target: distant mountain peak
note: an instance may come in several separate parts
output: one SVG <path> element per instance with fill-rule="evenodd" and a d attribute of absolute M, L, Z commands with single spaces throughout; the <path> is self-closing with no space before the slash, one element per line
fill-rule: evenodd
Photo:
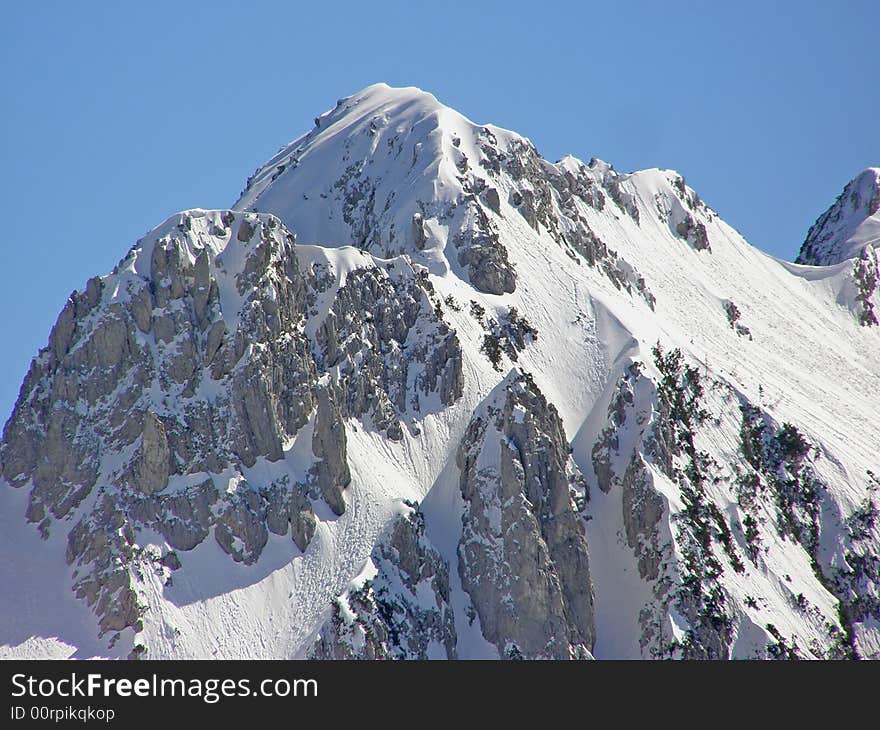
<path fill-rule="evenodd" d="M 851 180 L 844 188 L 833 205 L 819 217 L 808 233 L 797 258 L 796 263 L 814 265 L 832 265 L 858 256 L 866 246 L 877 246 L 880 241 L 880 167 L 869 167 Z"/>

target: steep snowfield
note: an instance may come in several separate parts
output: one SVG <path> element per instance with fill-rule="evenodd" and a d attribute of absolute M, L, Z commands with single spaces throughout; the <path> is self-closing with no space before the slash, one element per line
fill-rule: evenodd
<path fill-rule="evenodd" d="M 724 596 L 720 655 L 748 657 L 784 652 L 790 644 L 801 656 L 833 656 L 831 625 L 863 656 L 879 656 L 880 620 L 875 607 L 841 620 L 840 597 L 831 590 L 832 576 L 853 550 L 846 520 L 871 498 L 871 471 L 880 474 L 880 328 L 862 326 L 854 315 L 848 265 L 820 268 L 780 262 L 756 250 L 706 206 L 675 172 L 653 169 L 620 176 L 606 163 L 565 158 L 554 166 L 536 156 L 528 141 L 509 131 L 475 124 L 422 91 L 376 85 L 345 99 L 255 173 L 232 212 L 273 214 L 298 237 L 294 252 L 301 270 L 325 270 L 332 280 L 301 329 L 313 349 L 336 294 L 355 270 L 426 269 L 436 305 L 462 345 L 462 396 L 447 406 L 431 393 L 401 414 L 402 438 L 392 440 L 367 417 L 344 420 L 351 477 L 341 517 L 318 502 L 316 533 L 303 554 L 287 537 L 272 534 L 255 564 L 234 563 L 212 538 L 185 552 L 169 586 L 166 574 L 147 569 L 132 581 L 144 611 L 140 630 L 126 628 L 112 647 L 97 638 L 95 618 L 73 599 L 60 529 L 45 542 L 24 518 L 26 488 L 0 487 L 4 585 L 17 587 L 0 602 L 0 643 L 5 656 L 125 656 L 136 643 L 152 658 L 305 657 L 339 597 L 365 568 L 382 532 L 405 500 L 422 503 L 427 539 L 448 563 L 459 658 L 492 657 L 500 653 L 466 617 L 470 603 L 457 568 L 464 510 L 456 455 L 473 414 L 515 367 L 527 374 L 559 414 L 574 458 L 590 489 L 583 512 L 595 598 L 596 658 L 702 655 L 692 645 L 709 646 L 707 614 L 691 615 L 685 598 L 690 530 L 686 478 L 668 474 L 650 436 L 662 419 L 662 373 L 652 349 L 658 342 L 666 354 L 678 347 L 702 384 L 701 406 L 709 415 L 692 434 L 695 448 L 716 462 L 701 488 L 701 505 L 722 515 L 730 537 L 720 527 L 700 555 L 721 565 L 712 579 Z M 743 475 L 753 468 L 743 452 L 744 406 L 758 408 L 770 431 L 792 423 L 812 449 L 806 460 L 777 465 L 787 480 L 801 467 L 821 483 L 816 545 L 787 531 L 774 489 L 747 501 L 742 495 Z M 863 175 L 829 231 L 819 263 L 841 262 L 877 236 L 862 200 L 878 179 L 875 168 Z M 235 284 L 247 257 L 207 229 L 221 214 L 192 212 L 201 237 L 228 269 L 216 278 L 227 331 L 234 331 L 249 295 Z M 252 483 L 302 475 L 311 464 L 312 415 L 307 426 L 288 437 L 282 460 L 259 460 L 234 472 Z M 660 522 L 639 526 L 638 549 L 630 539 L 635 508 L 623 475 L 635 454 L 644 459 L 648 493 L 662 505 Z M 512 306 L 538 334 L 518 346 L 487 357 L 486 337 L 509 320 Z M 128 280 L 148 276 L 146 249 L 104 279 L 104 306 L 125 302 Z M 608 448 L 612 487 L 600 484 L 595 447 L 611 424 L 616 430 Z M 608 415 L 633 362 L 639 365 L 621 424 Z M 467 255 L 469 244 L 477 251 L 491 249 L 499 264 L 487 278 Z M 167 550 L 163 535 L 144 529 L 137 536 L 143 549 Z M 657 567 L 639 563 L 652 539 L 659 555 Z M 758 548 L 745 529 L 748 514 L 758 523 Z M 194 477 L 172 476 L 170 490 L 194 483 Z M 154 241 L 179 223 L 174 219 L 143 240 Z M 203 381 L 197 397 L 212 399 L 212 381 Z M 516 277 L 512 292 L 502 274 L 507 264 Z M 861 588 L 876 598 L 876 585 L 869 580 Z M 754 467 L 762 484 L 775 476 Z M 866 549 L 877 552 L 876 530 Z M 687 449 L 673 455 L 681 465 Z"/>

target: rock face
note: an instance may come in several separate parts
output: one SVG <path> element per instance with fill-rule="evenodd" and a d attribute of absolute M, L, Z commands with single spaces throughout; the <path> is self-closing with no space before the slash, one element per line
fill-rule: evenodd
<path fill-rule="evenodd" d="M 312 445 L 312 452 L 320 461 L 312 468 L 316 484 L 321 495 L 336 515 L 341 515 L 346 510 L 342 492 L 351 480 L 347 459 L 345 429 L 338 409 L 333 401 L 329 390 L 321 389 L 318 393 L 318 401 Z"/>
<path fill-rule="evenodd" d="M 858 318 L 861 325 L 866 326 L 877 326 L 878 322 L 874 307 L 878 299 L 878 290 L 880 290 L 880 265 L 876 248 L 867 245 L 853 264 L 852 276 L 856 291 L 855 300 L 858 310 Z"/>
<path fill-rule="evenodd" d="M 45 346 L 33 361 L 0 443 L 0 585 L 16 587 L 0 593 L 0 655 L 164 658 L 503 659 L 658 658 L 880 658 L 879 396 L 877 170 L 859 176 L 809 233 L 798 265 L 778 263 L 751 247 L 672 170 L 620 173 L 600 159 L 545 161 L 528 139 L 498 127 L 475 124 L 422 91 L 377 85 L 343 100 L 253 174 L 233 210 L 180 212 L 139 240 L 113 271 L 70 295 Z"/>
<path fill-rule="evenodd" d="M 170 454 L 165 429 L 162 423 L 152 411 L 147 411 L 144 423 L 141 450 L 137 472 L 137 486 L 142 493 L 149 495 L 161 491 L 167 486 L 170 469 Z"/>
<path fill-rule="evenodd" d="M 306 551 L 317 526 L 313 505 L 322 500 L 336 516 L 346 511 L 344 492 L 351 480 L 346 447 L 345 418 L 369 417 L 392 437 L 401 438 L 401 416 L 410 404 L 430 395 L 450 405 L 461 396 L 461 357 L 454 330 L 437 318 L 419 276 L 401 260 L 390 275 L 367 260 L 340 288 L 330 266 L 313 261 L 307 271 L 300 268 L 292 234 L 273 216 L 216 211 L 194 211 L 177 215 L 143 239 L 107 278 L 92 280 L 84 292 L 72 295 L 42 354 L 35 360 L 1 444 L 3 477 L 13 487 L 31 487 L 27 517 L 48 537 L 90 494 L 99 497 L 79 513 L 68 539 L 67 560 L 79 572 L 74 591 L 97 613 L 103 633 L 139 627 L 142 611 L 132 574 L 143 562 L 166 574 L 162 553 L 151 555 L 139 546 L 138 530 L 150 528 L 163 536 L 169 549 L 186 552 L 197 548 L 212 532 L 218 546 L 236 562 L 255 564 L 272 534 L 289 534 L 299 550 Z M 333 305 L 313 342 L 303 325 L 319 297 L 332 297 Z M 284 444 L 307 438 L 311 447 L 305 457 L 286 458 Z M 106 467 L 105 456 L 117 452 L 123 455 L 118 466 Z M 353 362 L 366 352 L 370 366 L 361 370 Z M 406 361 L 398 349 L 409 344 L 416 354 Z M 257 464 L 264 464 L 257 480 L 247 475 Z M 409 335 L 416 326 L 424 337 Z"/>
<path fill-rule="evenodd" d="M 594 640 L 593 596 L 586 539 L 577 504 L 585 499 L 585 483 L 570 458 L 570 450 L 557 413 L 527 376 L 517 375 L 507 382 L 498 398 L 470 423 L 458 451 L 457 461 L 461 474 L 461 491 L 465 504 L 462 535 L 458 550 L 459 570 L 464 590 L 470 595 L 486 639 L 496 646 L 502 657 L 569 659 L 587 657 Z"/>

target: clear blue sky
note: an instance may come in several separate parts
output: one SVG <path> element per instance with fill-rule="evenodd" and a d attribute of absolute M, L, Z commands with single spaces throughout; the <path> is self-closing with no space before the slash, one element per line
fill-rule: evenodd
<path fill-rule="evenodd" d="M 0 424 L 7 419 L 32 356 L 42 346 L 68 294 L 93 275 L 108 272 L 140 235 L 179 209 L 227 207 L 234 202 L 248 175 L 280 146 L 311 127 L 313 118 L 343 97 L 373 82 L 421 86 L 477 122 L 491 122 L 529 136 L 546 158 L 601 156 L 623 171 L 655 166 L 677 169 L 711 206 L 758 247 L 782 258 L 793 258 L 811 222 L 832 202 L 844 184 L 864 167 L 880 164 L 877 30 L 880 26 L 880 2 L 615 2 L 306 2 L 31 2 L 7 0 L 0 9 L 0 69 L 2 81 L 0 292 Z"/>

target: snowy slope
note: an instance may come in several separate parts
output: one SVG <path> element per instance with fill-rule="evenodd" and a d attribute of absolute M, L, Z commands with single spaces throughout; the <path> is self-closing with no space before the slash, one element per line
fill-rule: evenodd
<path fill-rule="evenodd" d="M 820 268 L 777 261 L 750 246 L 670 170 L 618 174 L 607 162 L 546 161 L 518 134 L 472 122 L 419 89 L 375 85 L 343 100 L 256 172 L 232 211 L 182 213 L 151 233 L 88 295 L 89 311 L 55 327 L 74 343 L 68 353 L 55 332 L 33 368 L 0 447 L 0 507 L 15 529 L 0 536 L 10 580 L 27 570 L 16 534 L 42 524 L 48 539 L 26 550 L 55 567 L 23 584 L 30 601 L 59 589 L 76 565 L 101 565 L 98 548 L 63 564 L 64 536 L 84 517 L 127 534 L 111 556 L 135 597 L 130 617 L 90 624 L 101 602 L 59 601 L 53 614 L 29 616 L 8 604 L 0 640 L 7 655 L 127 655 L 135 645 L 143 657 L 441 656 L 752 657 L 880 656 L 880 535 L 875 521 L 880 435 L 880 328 L 864 326 L 865 298 L 847 251 L 872 241 L 863 201 L 869 174 L 820 227 L 831 258 Z M 140 291 L 169 290 L 167 301 L 152 301 L 151 327 L 129 324 L 127 374 L 166 372 L 129 398 L 124 385 L 100 394 L 103 411 L 73 405 L 69 422 L 96 461 L 88 480 L 47 442 L 34 439 L 53 403 L 69 402 L 70 377 L 95 378 L 95 368 L 121 365 L 70 360 L 78 349 L 107 341 L 105 319 L 133 317 Z M 207 478 L 219 494 L 193 545 L 171 551 L 168 524 L 131 506 L 187 492 Z M 167 437 L 171 473 L 144 498 L 145 443 L 155 441 L 141 414 L 154 413 Z M 229 436 L 187 447 L 174 429 L 205 429 L 197 409 L 206 402 L 231 421 Z M 90 481 L 76 505 L 43 486 L 40 458 L 55 464 L 65 485 Z M 210 333 L 222 321 L 229 368 L 214 365 Z M 115 436 L 114 408 L 139 413 L 125 438 Z M 53 503 L 41 512 L 23 504 L 25 491 Z M 266 387 L 247 396 L 240 370 Z M 99 496 L 112 495 L 117 511 L 98 511 Z M 284 520 L 272 522 L 282 483 Z M 301 400 L 280 406 L 293 381 Z M 315 528 L 301 547 L 300 517 Z M 179 252 L 156 263 L 155 246 Z M 199 265 L 210 274 L 199 289 Z"/>

